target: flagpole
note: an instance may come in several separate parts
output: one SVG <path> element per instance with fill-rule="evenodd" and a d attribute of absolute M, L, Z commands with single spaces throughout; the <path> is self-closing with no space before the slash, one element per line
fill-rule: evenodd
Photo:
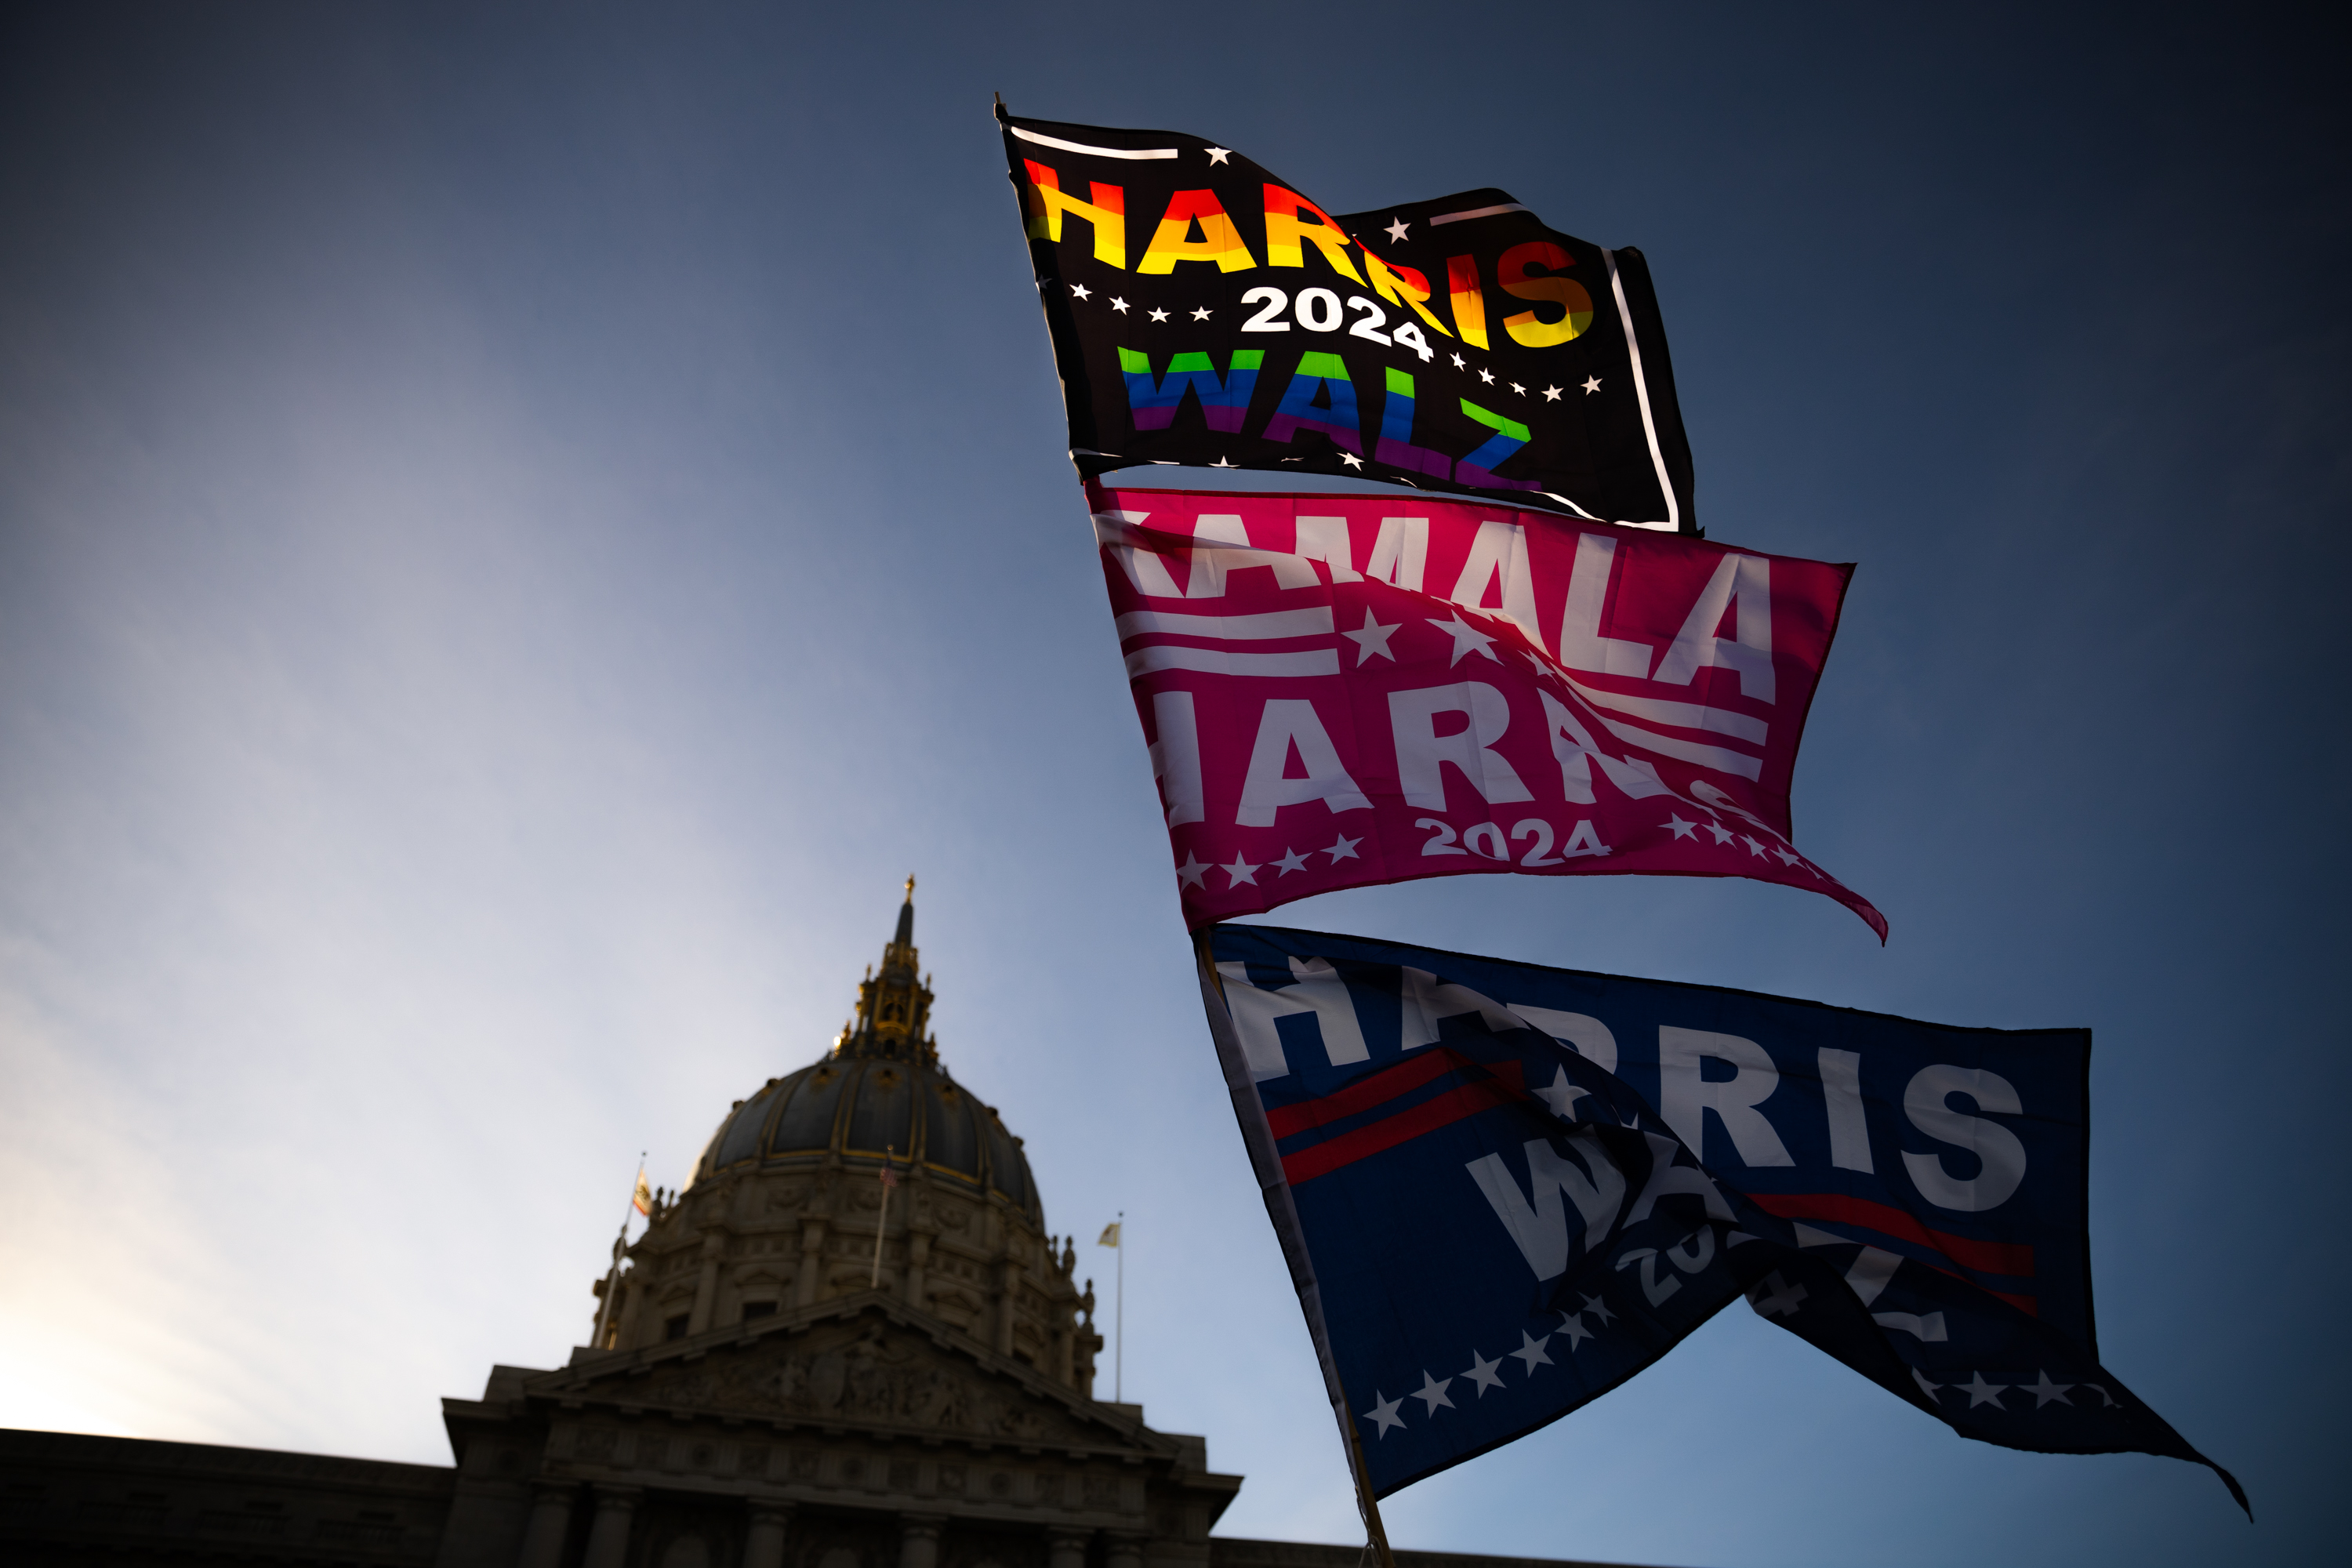
<path fill-rule="evenodd" d="M 889 1195 L 895 1184 L 892 1180 L 889 1162 L 895 1147 L 886 1145 L 886 1163 L 882 1174 L 882 1194 L 869 1289 L 878 1289 L 879 1268 L 882 1254 Z"/>
<path fill-rule="evenodd" d="M 1125 1211 L 1118 1211 L 1118 1224 L 1116 1270 L 1115 1313 L 1115 1402 L 1123 1403 L 1123 1278 L 1124 1256 L 1127 1247 L 1123 1223 Z"/>
<path fill-rule="evenodd" d="M 1380 1568 L 1396 1568 L 1373 1491 L 1352 1405 L 1332 1357 L 1313 1270 L 1262 1107 L 1234 1031 L 1223 979 L 1213 956 L 1211 927 L 1193 931 L 1193 945 L 1210 1028 L 1233 1095 L 1237 1119 L 1267 1202 L 1269 1215 L 1297 1288 L 1337 1422 L 1342 1433 L 1361 1516 Z"/>
<path fill-rule="evenodd" d="M 592 1335 L 592 1349 L 602 1349 L 605 1328 L 612 1310 L 617 1284 L 617 1274 L 625 1246 L 629 1215 L 635 1211 L 636 1193 L 643 1181 L 645 1161 L 647 1152 L 641 1152 L 640 1167 L 631 1189 L 631 1197 L 625 1210 L 624 1220 L 616 1239 L 612 1263 L 608 1272 L 605 1289 Z"/>
<path fill-rule="evenodd" d="M 1356 1424 L 1346 1418 L 1343 1411 L 1343 1428 L 1348 1434 L 1350 1458 L 1361 1512 L 1381 1568 L 1397 1568 L 1387 1537 L 1376 1500 L 1371 1489 Z"/>

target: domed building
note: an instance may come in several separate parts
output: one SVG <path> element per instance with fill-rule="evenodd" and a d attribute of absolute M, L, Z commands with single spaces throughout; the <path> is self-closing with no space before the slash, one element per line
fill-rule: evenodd
<path fill-rule="evenodd" d="M 705 1150 L 684 1193 L 660 1202 L 617 1284 L 617 1310 L 600 1313 L 593 1341 L 602 1348 L 635 1350 L 877 1290 L 1079 1395 L 1090 1394 L 1095 1354 L 1103 1342 L 1091 1328 L 1092 1298 L 1074 1284 L 1075 1243 L 1050 1237 L 1022 1143 L 993 1110 L 956 1082 L 942 1065 L 929 1022 L 933 993 L 918 968 L 911 878 L 893 936 L 860 985 L 856 1012 L 824 1058 L 737 1100 Z"/>
<path fill-rule="evenodd" d="M 1019 1137 L 943 1068 L 915 945 L 911 879 L 894 934 L 859 987 L 856 1013 L 818 1060 L 763 1084 L 728 1110 L 682 1192 L 658 1194 L 646 1231 L 598 1281 L 587 1340 L 558 1371 L 495 1366 L 480 1398 L 442 1400 L 454 1468 L 63 1433 L 0 1431 L 0 1558 L 33 1568 L 132 1568 L 185 1563 L 209 1568 L 1362 1568 L 1360 1548 L 1211 1538 L 1243 1478 L 1210 1470 L 1204 1439 L 1150 1429 L 1138 1405 L 1097 1401 L 1092 1292 L 1073 1280 L 1074 1244 L 1053 1237 Z M 1584 1566 L 1399 1551 L 1397 1568 L 1580 1568 Z"/>
<path fill-rule="evenodd" d="M 1150 1430 L 1139 1407 L 1095 1401 L 1093 1295 L 1072 1279 L 1076 1246 L 1051 1237 L 1020 1138 L 943 1068 L 915 943 L 912 879 L 892 937 L 859 987 L 856 1012 L 823 1057 L 733 1102 L 680 1193 L 657 1194 L 646 1229 L 602 1281 L 589 1343 L 558 1373 L 495 1370 L 483 1400 L 443 1402 L 459 1473 L 440 1564 L 451 1568 L 1206 1568 L 1209 1531 L 1241 1480 L 1209 1471 L 1203 1440 Z"/>

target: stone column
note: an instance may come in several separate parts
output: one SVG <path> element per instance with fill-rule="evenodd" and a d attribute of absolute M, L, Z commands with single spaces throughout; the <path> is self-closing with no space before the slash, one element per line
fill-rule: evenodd
<path fill-rule="evenodd" d="M 818 1299 L 827 1221 L 822 1218 L 804 1219 L 801 1240 L 802 1254 L 795 1290 L 796 1304 L 804 1307 L 814 1304 Z"/>
<path fill-rule="evenodd" d="M 909 1229 L 908 1236 L 908 1263 L 904 1286 L 904 1296 L 907 1304 L 919 1310 L 927 1310 L 927 1262 L 932 1237 L 929 1233 Z"/>
<path fill-rule="evenodd" d="M 899 1515 L 900 1526 L 900 1542 L 898 1568 L 937 1568 L 940 1535 L 945 1521 L 943 1516 L 908 1513 Z"/>
<path fill-rule="evenodd" d="M 713 1226 L 703 1235 L 701 1265 L 688 1327 L 688 1334 L 698 1334 L 710 1327 L 716 1309 L 720 1261 L 728 1239 L 724 1228 Z"/>
<path fill-rule="evenodd" d="M 1106 1568 L 1142 1568 L 1143 1550 L 1146 1537 L 1139 1533 L 1121 1531 L 1107 1532 Z M 593 1563 L 586 1568 L 596 1568 Z"/>
<path fill-rule="evenodd" d="M 996 1265 L 996 1321 L 993 1327 L 993 1348 L 1000 1356 L 1010 1356 L 1013 1352 L 1014 1316 L 1019 1287 L 1018 1264 L 1008 1258 Z"/>
<path fill-rule="evenodd" d="M 787 1529 L 793 1510 L 791 1503 L 754 1501 L 750 1508 L 750 1521 L 742 1568 L 782 1568 Z"/>
<path fill-rule="evenodd" d="M 1085 1568 L 1087 1550 L 1089 1542 L 1090 1531 L 1057 1530 L 1048 1532 L 1048 1568 Z"/>
<path fill-rule="evenodd" d="M 574 1483 L 539 1479 L 531 1483 L 532 1501 L 524 1540 L 517 1563 L 519 1568 L 557 1568 L 562 1557 L 577 1487 Z"/>
<path fill-rule="evenodd" d="M 581 1568 L 624 1568 L 634 1512 L 642 1495 L 642 1488 L 595 1484 L 596 1511 Z"/>
<path fill-rule="evenodd" d="M 622 1299 L 613 1342 L 614 1349 L 625 1349 L 635 1343 L 641 1308 L 647 1292 L 639 1278 L 635 1267 L 623 1275 L 620 1285 Z"/>

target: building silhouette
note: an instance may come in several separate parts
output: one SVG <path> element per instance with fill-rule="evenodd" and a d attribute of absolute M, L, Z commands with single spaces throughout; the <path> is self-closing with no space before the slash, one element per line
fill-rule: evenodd
<path fill-rule="evenodd" d="M 1211 1469 L 1204 1438 L 1152 1430 L 1138 1405 L 1096 1400 L 1092 1288 L 1074 1279 L 1075 1243 L 1049 1235 L 1020 1138 L 942 1068 L 915 945 L 912 879 L 893 936 L 859 987 L 856 1011 L 825 1056 L 733 1104 L 680 1194 L 656 1194 L 646 1231 L 597 1282 L 590 1341 L 556 1371 L 495 1366 L 479 1398 L 442 1401 L 454 1464 L 439 1467 L 70 1434 L 0 1431 L 0 1562 L 87 1568 L 332 1564 L 412 1568 L 1359 1568 L 1361 1548 L 1240 1541 L 1210 1533 L 1243 1480 Z M 1400 1568 L 1503 1568 L 1524 1561 L 1400 1552 Z"/>

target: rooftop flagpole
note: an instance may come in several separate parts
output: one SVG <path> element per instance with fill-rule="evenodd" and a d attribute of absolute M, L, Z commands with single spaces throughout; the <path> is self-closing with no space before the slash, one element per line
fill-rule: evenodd
<path fill-rule="evenodd" d="M 617 1286 L 618 1268 L 624 1254 L 629 1216 L 633 1213 L 650 1213 L 641 1198 L 645 1192 L 644 1169 L 646 1152 L 641 1152 L 640 1165 L 620 1230 L 614 1247 L 613 1258 L 592 1338 L 592 1349 L 603 1349 L 606 1327 L 610 1321 Z"/>
<path fill-rule="evenodd" d="M 1105 1227 L 1096 1245 L 1113 1248 L 1118 1254 L 1116 1264 L 1114 1350 L 1115 1379 L 1114 1402 L 1123 1403 L 1123 1315 L 1124 1211 L 1119 1211 L 1117 1218 Z"/>
<path fill-rule="evenodd" d="M 881 1205 L 878 1213 L 876 1243 L 869 1289 L 878 1289 L 879 1272 L 890 1193 L 898 1184 L 891 1163 L 895 1146 L 886 1145 L 886 1162 L 880 1175 L 882 1189 Z"/>

